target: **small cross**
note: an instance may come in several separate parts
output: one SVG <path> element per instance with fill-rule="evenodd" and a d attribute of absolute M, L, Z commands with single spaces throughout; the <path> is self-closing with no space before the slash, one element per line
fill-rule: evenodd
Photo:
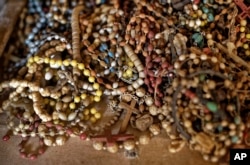
<path fill-rule="evenodd" d="M 108 129 L 108 131 L 107 129 L 103 135 L 99 135 L 91 137 L 91 140 L 99 142 L 106 142 L 107 147 L 108 146 L 112 146 L 115 142 L 127 141 L 126 140 L 130 139 L 134 139 L 134 135 L 132 134 L 118 134 L 114 135 L 112 134 L 110 129 Z"/>
<path fill-rule="evenodd" d="M 139 109 L 138 111 L 135 107 L 136 103 L 136 100 L 133 99 L 131 102 L 131 104 L 129 105 L 123 102 L 120 102 L 118 106 L 119 108 L 124 109 L 128 112 L 126 114 L 121 125 L 120 130 L 119 132 L 121 133 L 125 132 L 126 129 L 128 125 L 130 118 L 132 114 L 132 113 L 139 114 Z"/>
<path fill-rule="evenodd" d="M 250 6 L 248 7 L 244 4 L 243 0 L 234 0 L 235 4 L 241 8 L 242 12 L 242 13 L 237 16 L 241 19 L 245 19 L 246 17 L 250 18 Z"/>

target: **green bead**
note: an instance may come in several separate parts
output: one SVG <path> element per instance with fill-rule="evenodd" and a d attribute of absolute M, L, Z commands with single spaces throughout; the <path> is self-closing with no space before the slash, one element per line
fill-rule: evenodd
<path fill-rule="evenodd" d="M 232 144 L 233 143 L 237 143 L 238 139 L 239 140 L 238 136 L 235 136 L 231 137 Z"/>
<path fill-rule="evenodd" d="M 237 115 L 234 119 L 235 124 L 238 125 L 241 123 L 241 118 L 238 116 Z"/>
<path fill-rule="evenodd" d="M 209 11 L 209 9 L 207 7 L 203 6 L 202 9 L 203 12 L 207 14 Z"/>
<path fill-rule="evenodd" d="M 208 18 L 208 22 L 210 22 L 214 21 L 214 15 L 212 13 L 208 13 L 207 16 L 208 16 L 207 20 Z"/>
<path fill-rule="evenodd" d="M 206 76 L 207 75 L 201 74 L 199 78 L 200 78 L 200 81 L 204 81 L 206 77 Z"/>
<path fill-rule="evenodd" d="M 223 131 L 223 127 L 222 126 L 218 126 L 217 128 L 219 132 L 222 132 Z"/>
<path fill-rule="evenodd" d="M 199 33 L 195 33 L 192 35 L 192 39 L 196 40 L 194 41 L 197 42 L 198 44 L 201 43 L 203 40 L 203 36 Z"/>
<path fill-rule="evenodd" d="M 217 112 L 218 108 L 216 103 L 209 101 L 206 103 L 206 107 L 212 112 Z"/>

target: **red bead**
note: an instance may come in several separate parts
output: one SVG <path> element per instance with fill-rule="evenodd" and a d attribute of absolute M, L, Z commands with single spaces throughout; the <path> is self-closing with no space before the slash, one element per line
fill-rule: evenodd
<path fill-rule="evenodd" d="M 53 124 L 52 122 L 48 122 L 47 121 L 46 126 L 50 128 L 51 126 L 52 128 Z"/>
<path fill-rule="evenodd" d="M 87 138 L 87 134 L 86 133 L 82 133 L 81 135 L 80 133 L 80 139 L 82 140 L 86 140 Z"/>
<path fill-rule="evenodd" d="M 10 136 L 8 135 L 4 135 L 6 136 L 3 136 L 2 140 L 4 141 L 8 141 L 10 138 Z"/>
<path fill-rule="evenodd" d="M 44 153 L 46 149 L 44 148 L 46 147 L 43 147 L 39 148 L 38 152 L 40 155 Z"/>
<path fill-rule="evenodd" d="M 37 159 L 37 155 L 33 154 L 32 153 L 29 157 L 30 160 L 34 160 Z"/>
<path fill-rule="evenodd" d="M 197 5 L 198 4 L 200 3 L 200 0 L 194 0 L 193 3 Z"/>
<path fill-rule="evenodd" d="M 27 158 L 27 154 L 23 152 L 20 152 L 20 156 L 23 158 Z"/>
<path fill-rule="evenodd" d="M 70 135 L 74 132 L 70 129 L 67 129 L 66 132 L 69 136 Z"/>

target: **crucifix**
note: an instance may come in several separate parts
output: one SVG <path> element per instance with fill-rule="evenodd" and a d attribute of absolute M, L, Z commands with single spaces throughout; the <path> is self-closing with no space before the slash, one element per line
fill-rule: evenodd
<path fill-rule="evenodd" d="M 105 142 L 107 146 L 112 146 L 114 143 L 119 142 L 125 141 L 129 139 L 134 139 L 134 135 L 132 134 L 119 134 L 113 135 L 111 131 L 111 129 L 109 129 L 105 131 L 103 135 L 99 135 L 91 137 L 91 140 L 98 142 Z"/>
<path fill-rule="evenodd" d="M 250 18 L 250 6 L 246 6 L 246 4 L 244 4 L 243 0 L 234 0 L 235 3 L 240 9 L 241 7 L 242 13 L 241 13 L 237 16 L 241 19 L 245 19 L 246 17 Z"/>
<path fill-rule="evenodd" d="M 139 109 L 138 111 L 135 107 L 136 103 L 136 100 L 132 99 L 131 103 L 130 105 L 124 102 L 120 102 L 118 106 L 118 107 L 127 111 L 125 116 L 121 125 L 120 130 L 119 132 L 121 133 L 125 132 L 126 129 L 128 125 L 130 118 L 132 114 L 132 113 L 139 114 Z"/>

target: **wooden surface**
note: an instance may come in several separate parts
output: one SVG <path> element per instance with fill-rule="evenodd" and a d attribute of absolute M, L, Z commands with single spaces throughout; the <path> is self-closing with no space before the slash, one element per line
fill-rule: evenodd
<path fill-rule="evenodd" d="M 0 0 L 0 56 L 1 56 L 6 45 L 11 34 L 14 29 L 16 21 L 20 12 L 24 5 L 26 0 L 5 0 Z M 5 5 L 4 3 L 6 1 Z"/>
<path fill-rule="evenodd" d="M 202 159 L 199 153 L 190 151 L 188 148 L 184 148 L 181 152 L 174 154 L 168 153 L 167 147 L 169 140 L 163 137 L 156 137 L 151 140 L 150 144 L 140 147 L 139 152 L 139 158 L 133 159 L 126 159 L 122 152 L 116 154 L 112 154 L 105 151 L 97 151 L 93 149 L 90 142 L 84 142 L 77 138 L 71 138 L 64 146 L 52 147 L 48 149 L 44 155 L 33 161 L 20 158 L 18 152 L 18 148 L 17 146 L 21 139 L 19 137 L 15 137 L 6 142 L 0 141 L 0 159 L 1 165 L 30 165 L 35 163 L 37 165 L 72 165 L 136 165 L 212 165 L 212 163 L 207 162 Z M 0 136 L 3 137 L 6 127 L 1 125 L 0 128 Z"/>

